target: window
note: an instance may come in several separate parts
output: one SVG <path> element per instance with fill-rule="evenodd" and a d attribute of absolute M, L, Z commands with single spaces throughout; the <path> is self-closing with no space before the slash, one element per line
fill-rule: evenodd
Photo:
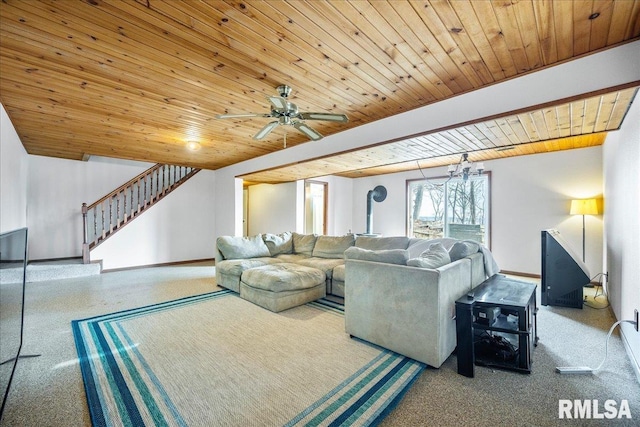
<path fill-rule="evenodd" d="M 408 236 L 432 239 L 442 237 L 449 237 L 466 240 L 474 240 L 489 248 L 489 235 L 490 215 L 489 206 L 489 174 L 470 177 L 467 181 L 457 178 L 452 179 L 442 178 L 407 181 L 408 195 Z"/>

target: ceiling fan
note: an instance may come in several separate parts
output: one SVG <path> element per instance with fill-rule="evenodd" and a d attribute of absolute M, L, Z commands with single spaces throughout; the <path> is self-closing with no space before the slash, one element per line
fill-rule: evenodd
<path fill-rule="evenodd" d="M 271 105 L 271 112 L 264 114 L 255 113 L 235 114 L 221 114 L 214 116 L 219 119 L 260 117 L 267 118 L 275 118 L 276 120 L 270 122 L 266 125 L 253 136 L 253 139 L 260 140 L 267 136 L 274 129 L 280 125 L 291 125 L 314 141 L 323 138 L 321 134 L 306 124 L 305 120 L 316 120 L 340 122 L 346 123 L 348 119 L 346 115 L 323 112 L 300 112 L 295 104 L 286 100 L 291 92 L 291 87 L 284 85 L 280 85 L 276 88 L 281 96 L 266 96 Z"/>

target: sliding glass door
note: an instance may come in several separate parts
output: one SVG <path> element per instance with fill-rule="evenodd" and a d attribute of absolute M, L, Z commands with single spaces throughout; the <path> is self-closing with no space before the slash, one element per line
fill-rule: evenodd
<path fill-rule="evenodd" d="M 490 196 L 489 174 L 484 174 L 479 176 L 469 177 L 466 181 L 460 178 L 450 179 L 446 178 L 428 179 L 407 181 L 408 225 L 408 236 L 432 239 L 442 237 L 449 237 L 476 241 L 488 247 L 490 243 Z"/>

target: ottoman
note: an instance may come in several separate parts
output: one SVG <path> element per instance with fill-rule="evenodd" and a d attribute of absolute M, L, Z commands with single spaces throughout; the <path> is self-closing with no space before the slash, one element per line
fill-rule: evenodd
<path fill-rule="evenodd" d="M 242 273 L 240 284 L 240 297 L 262 307 L 274 312 L 282 311 L 326 296 L 326 277 L 324 272 L 318 269 L 291 263 L 280 263 L 248 269 Z"/>

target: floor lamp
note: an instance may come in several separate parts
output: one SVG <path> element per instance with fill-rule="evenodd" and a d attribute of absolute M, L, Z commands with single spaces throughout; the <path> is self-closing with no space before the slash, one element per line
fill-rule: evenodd
<path fill-rule="evenodd" d="M 590 199 L 575 199 L 571 201 L 571 205 L 570 212 L 571 215 L 582 215 L 583 224 L 582 229 L 582 258 L 585 263 L 585 215 L 598 215 L 597 203 L 595 198 Z"/>

